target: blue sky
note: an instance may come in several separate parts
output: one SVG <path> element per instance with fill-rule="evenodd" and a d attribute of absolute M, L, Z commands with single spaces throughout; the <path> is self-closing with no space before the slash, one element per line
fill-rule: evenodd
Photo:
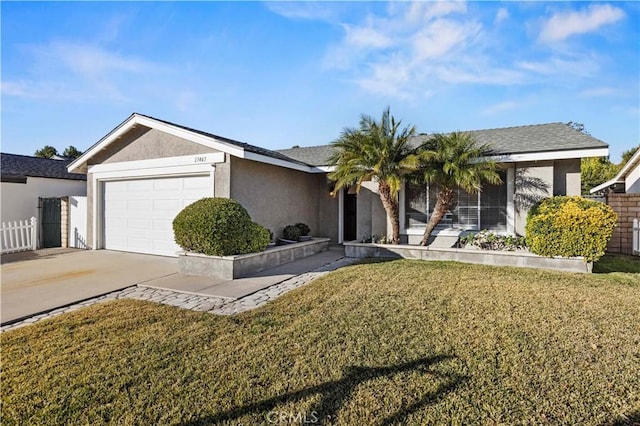
<path fill-rule="evenodd" d="M 393 114 L 425 133 L 480 129 L 572 120 L 583 123 L 592 135 L 610 144 L 611 160 L 618 162 L 623 151 L 640 143 L 640 2 L 419 2 L 326 2 L 314 3 L 280 2 L 109 3 L 87 2 L 38 3 L 2 2 L 2 151 L 29 155 L 46 144 L 62 149 L 71 144 L 84 151 L 135 111 L 271 149 L 327 144 L 338 137 L 343 127 L 356 126 L 361 113 L 378 117 L 388 104 Z"/>

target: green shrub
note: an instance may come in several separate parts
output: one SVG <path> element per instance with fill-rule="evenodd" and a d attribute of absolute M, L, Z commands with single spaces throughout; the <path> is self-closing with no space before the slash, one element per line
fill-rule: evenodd
<path fill-rule="evenodd" d="M 193 203 L 183 209 L 176 217 L 173 222 L 173 228 L 176 243 L 184 250 L 210 255 L 221 256 L 243 254 L 262 251 L 266 248 L 269 242 L 269 230 L 252 221 L 246 209 L 240 204 L 232 199 L 222 198 L 204 198 Z"/>
<path fill-rule="evenodd" d="M 583 256 L 586 261 L 596 261 L 604 255 L 607 244 L 617 223 L 617 216 L 609 206 L 603 203 L 576 196 L 559 196 L 542 200 L 531 209 L 528 214 L 526 228 L 526 240 L 531 252 L 545 256 L 561 256 L 566 257 Z"/>
<path fill-rule="evenodd" d="M 288 225 L 284 227 L 283 232 L 283 238 L 287 240 L 296 241 L 298 241 L 301 235 L 300 229 L 295 225 Z"/>
<path fill-rule="evenodd" d="M 300 230 L 300 235 L 302 236 L 306 236 L 310 234 L 311 230 L 309 226 L 307 224 L 303 223 L 298 223 L 294 225 Z"/>

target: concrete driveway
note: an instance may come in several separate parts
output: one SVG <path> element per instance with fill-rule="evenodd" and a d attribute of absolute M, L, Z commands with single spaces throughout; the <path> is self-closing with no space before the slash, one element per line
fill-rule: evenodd
<path fill-rule="evenodd" d="M 41 256 L 32 256 L 8 255 L 4 256 L 0 267 L 1 283 L 0 289 L 1 303 L 1 324 L 21 318 L 134 285 L 178 273 L 177 259 L 173 258 L 102 250 L 96 251 L 85 250 L 69 251 L 60 250 Z"/>

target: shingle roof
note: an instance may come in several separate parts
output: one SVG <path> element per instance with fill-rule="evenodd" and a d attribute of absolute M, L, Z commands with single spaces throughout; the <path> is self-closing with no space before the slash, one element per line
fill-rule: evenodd
<path fill-rule="evenodd" d="M 488 144 L 492 147 L 494 155 L 502 155 L 556 151 L 597 148 L 605 148 L 609 146 L 600 140 L 578 131 L 563 123 L 552 123 L 493 129 L 467 131 L 480 143 Z M 333 152 L 332 145 L 324 145 L 320 146 L 306 147 L 279 150 L 278 152 L 296 160 L 315 166 L 327 165 L 327 161 Z M 410 145 L 416 147 L 431 135 L 421 134 L 412 138 Z"/>
<path fill-rule="evenodd" d="M 282 154 L 282 153 L 235 140 L 213 134 L 178 124 L 139 113 L 134 113 L 137 115 L 170 125 L 208 137 L 214 138 L 220 142 L 236 146 L 242 148 L 246 151 L 286 161 L 297 163 L 306 166 L 308 164 Z"/>
<path fill-rule="evenodd" d="M 15 154 L 1 153 L 0 162 L 0 168 L 2 180 L 12 180 L 23 179 L 27 177 L 38 177 L 77 180 L 86 180 L 86 174 L 67 173 L 67 165 L 72 161 L 64 160 L 56 160 Z"/>

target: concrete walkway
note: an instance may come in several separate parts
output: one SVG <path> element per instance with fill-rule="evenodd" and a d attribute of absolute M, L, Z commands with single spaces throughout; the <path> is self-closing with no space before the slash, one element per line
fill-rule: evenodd
<path fill-rule="evenodd" d="M 161 289 L 138 285 L 87 300 L 35 315 L 17 322 L 5 325 L 0 328 L 2 332 L 30 325 L 36 322 L 80 309 L 97 303 L 126 298 L 155 302 L 192 310 L 222 315 L 231 315 L 257 308 L 293 289 L 303 286 L 324 275 L 341 267 L 355 263 L 359 259 L 341 257 L 311 271 L 307 271 L 298 275 L 294 275 L 280 282 L 264 287 L 259 290 L 236 299 L 232 298 L 188 293 L 166 289 Z M 310 266 L 335 256 L 316 257 L 314 262 L 308 261 L 304 263 Z M 290 271 L 298 271 L 302 270 L 291 266 Z M 290 274 L 280 274 L 281 277 Z M 333 250 L 335 255 L 337 250 Z M 267 280 L 262 283 L 267 284 Z"/>
<path fill-rule="evenodd" d="M 353 263 L 352 259 L 345 259 L 343 246 L 335 246 L 321 253 L 260 272 L 246 278 L 231 280 L 185 275 L 177 273 L 177 260 L 173 258 L 110 251 L 54 250 L 32 252 L 25 258 L 20 254 L 3 256 L 1 296 L 2 330 L 7 329 L 18 323 L 27 324 L 54 314 L 63 313 L 105 299 L 127 297 L 160 302 L 197 310 L 231 314 L 255 307 L 342 265 Z"/>
<path fill-rule="evenodd" d="M 211 277 L 205 277 L 179 274 L 158 278 L 140 284 L 141 286 L 187 293 L 231 299 L 238 299 L 289 279 L 293 277 L 316 269 L 322 266 L 333 262 L 344 257 L 344 247 L 333 247 L 326 251 L 282 265 L 252 274 L 248 277 L 231 280 L 227 280 Z"/>

